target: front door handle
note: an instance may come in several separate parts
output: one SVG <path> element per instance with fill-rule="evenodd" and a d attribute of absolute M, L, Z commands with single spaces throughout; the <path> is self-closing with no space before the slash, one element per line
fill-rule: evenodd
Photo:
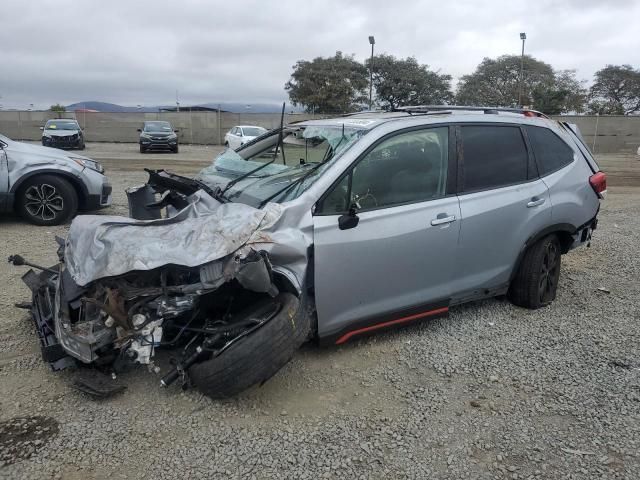
<path fill-rule="evenodd" d="M 543 198 L 534 197 L 527 203 L 527 207 L 530 208 L 539 206 L 545 203 L 545 199 Z"/>
<path fill-rule="evenodd" d="M 431 221 L 431 225 L 434 226 L 446 224 L 454 222 L 456 219 L 455 215 L 445 216 L 443 216 L 447 214 L 439 214 L 437 218 L 432 220 Z"/>

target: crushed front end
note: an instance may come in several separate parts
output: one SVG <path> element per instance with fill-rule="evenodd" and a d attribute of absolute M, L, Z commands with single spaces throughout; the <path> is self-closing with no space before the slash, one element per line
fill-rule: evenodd
<path fill-rule="evenodd" d="M 274 271 L 270 254 L 278 255 L 277 234 L 269 233 L 280 217 L 279 208 L 258 210 L 245 205 L 219 203 L 205 191 L 185 192 L 172 188 L 163 192 L 170 202 L 171 216 L 149 220 L 101 216 L 82 216 L 74 219 L 67 240 L 58 239 L 60 264 L 37 273 L 30 269 L 22 278 L 32 291 L 31 311 L 42 348 L 43 359 L 55 370 L 75 365 L 93 366 L 112 376 L 137 364 L 146 365 L 148 369 L 161 377 L 161 385 L 167 386 L 179 379 L 184 387 L 189 383 L 189 368 L 198 363 L 210 361 L 282 313 L 285 306 L 283 291 L 299 294 L 296 285 L 286 278 L 296 276 L 286 267 Z M 158 350 L 169 351 L 161 363 L 155 360 Z M 300 244 L 298 261 L 304 260 L 304 245 Z M 291 259 L 292 249 L 288 244 L 287 254 Z"/>

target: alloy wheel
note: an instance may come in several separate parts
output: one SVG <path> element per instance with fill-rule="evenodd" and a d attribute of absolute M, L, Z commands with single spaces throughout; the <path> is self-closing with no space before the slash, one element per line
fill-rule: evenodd
<path fill-rule="evenodd" d="M 555 293 L 559 266 L 559 254 L 557 245 L 553 242 L 549 242 L 546 246 L 542 262 L 539 286 L 539 296 L 540 302 L 544 304 L 549 302 L 552 300 Z"/>
<path fill-rule="evenodd" d="M 34 217 L 39 217 L 46 221 L 51 221 L 64 209 L 64 202 L 63 197 L 59 194 L 54 186 L 45 183 L 43 184 L 33 185 L 28 188 L 25 193 L 25 208 L 28 213 Z"/>

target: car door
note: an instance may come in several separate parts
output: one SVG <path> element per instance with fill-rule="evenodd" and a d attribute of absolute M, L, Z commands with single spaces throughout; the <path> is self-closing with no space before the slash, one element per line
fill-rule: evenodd
<path fill-rule="evenodd" d="M 241 131 L 240 127 L 236 127 L 234 130 L 233 135 L 233 148 L 236 149 L 241 146 Z"/>
<path fill-rule="evenodd" d="M 236 127 L 233 127 L 227 134 L 226 136 L 229 147 L 229 148 L 233 149 L 237 148 L 235 146 L 235 138 Z"/>
<path fill-rule="evenodd" d="M 518 258 L 527 241 L 551 223 L 551 203 L 547 186 L 539 177 L 533 156 L 527 147 L 524 134 L 520 126 L 511 124 L 477 124 L 473 125 L 462 125 L 457 128 L 460 156 L 458 188 L 461 214 L 459 245 L 457 259 L 454 302 L 459 302 L 497 292 L 507 287 Z"/>
<path fill-rule="evenodd" d="M 455 154 L 448 126 L 396 132 L 374 143 L 343 175 L 318 203 L 314 216 L 314 283 L 319 335 L 325 341 L 341 343 L 361 333 L 430 316 L 446 313 L 451 290 L 451 283 L 458 237 L 460 212 L 457 197 L 452 192 L 450 161 Z"/>

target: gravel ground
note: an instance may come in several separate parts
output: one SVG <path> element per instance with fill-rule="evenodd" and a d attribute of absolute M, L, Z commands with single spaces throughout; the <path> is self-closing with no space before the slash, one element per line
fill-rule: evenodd
<path fill-rule="evenodd" d="M 73 372 L 53 373 L 41 362 L 37 342 L 26 312 L 13 306 L 13 302 L 26 300 L 29 294 L 18 278 L 24 270 L 0 263 L 0 404 L 0 477 L 45 479 L 194 478 L 507 478 L 584 479 L 607 478 L 640 479 L 640 299 L 638 245 L 640 241 L 640 188 L 614 186 L 601 212 L 600 223 L 591 248 L 574 251 L 564 257 L 558 298 L 550 307 L 536 311 L 522 310 L 500 298 L 453 308 L 449 317 L 334 348 L 304 347 L 289 365 L 263 386 L 226 402 L 211 401 L 197 392 L 158 388 L 158 378 L 141 368 L 119 378 L 129 387 L 124 394 L 98 402 L 70 388 Z M 141 156 L 127 150 L 132 147 L 90 145 L 86 154 L 104 160 L 117 192 L 114 206 L 102 213 L 127 213 L 123 187 L 145 181 L 140 167 L 163 165 L 181 173 L 193 173 L 208 162 L 216 149 L 183 148 L 179 156 Z M 14 218 L 0 219 L 0 243 L 4 255 L 19 252 L 34 262 L 47 264 L 55 261 L 53 235 L 64 235 L 66 227 L 46 228 L 29 226 Z"/>

